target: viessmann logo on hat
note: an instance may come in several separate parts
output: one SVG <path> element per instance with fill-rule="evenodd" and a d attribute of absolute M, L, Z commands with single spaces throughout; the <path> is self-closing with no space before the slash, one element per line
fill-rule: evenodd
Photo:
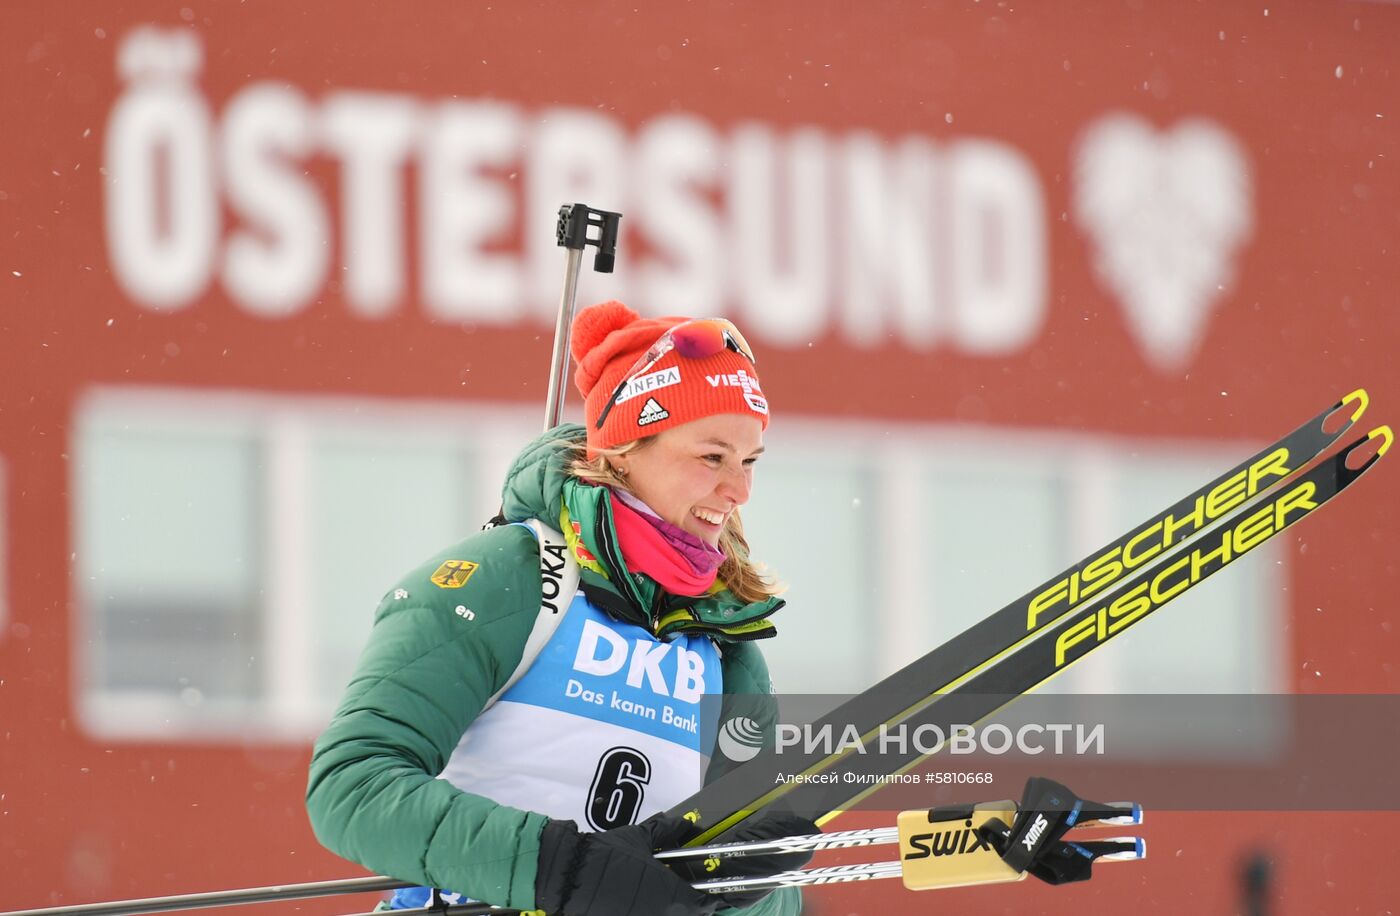
<path fill-rule="evenodd" d="M 757 380 L 743 369 L 738 369 L 735 373 L 712 375 L 706 375 L 705 378 L 712 388 L 727 387 L 738 387 L 742 389 L 744 399 L 750 408 L 756 412 L 764 415 L 768 415 L 768 407 L 766 399 L 762 394 Z"/>

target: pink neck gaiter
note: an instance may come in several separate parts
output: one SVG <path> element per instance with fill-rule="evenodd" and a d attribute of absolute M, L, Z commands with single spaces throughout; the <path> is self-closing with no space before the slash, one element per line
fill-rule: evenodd
<path fill-rule="evenodd" d="M 725 554 L 699 538 L 671 524 L 658 516 L 648 507 L 629 493 L 609 489 L 614 525 L 625 562 L 630 572 L 647 574 L 670 594 L 695 597 L 705 594 L 713 584 Z"/>

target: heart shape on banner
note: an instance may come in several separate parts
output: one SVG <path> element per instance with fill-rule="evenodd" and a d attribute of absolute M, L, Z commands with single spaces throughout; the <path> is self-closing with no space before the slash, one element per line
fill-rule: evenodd
<path fill-rule="evenodd" d="M 1252 187 L 1248 163 L 1237 140 L 1221 126 L 1204 119 L 1188 119 L 1160 133 L 1141 117 L 1114 113 L 1099 120 L 1084 132 L 1075 149 L 1073 205 L 1076 217 L 1094 244 L 1096 273 L 1122 300 L 1128 325 L 1150 362 L 1164 370 L 1177 370 L 1189 363 L 1205 330 L 1205 323 L 1216 301 L 1234 281 L 1233 255 L 1252 229 Z"/>

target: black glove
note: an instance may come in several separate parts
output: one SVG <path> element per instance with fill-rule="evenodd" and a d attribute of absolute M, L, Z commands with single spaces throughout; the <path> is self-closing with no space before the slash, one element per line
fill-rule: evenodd
<path fill-rule="evenodd" d="M 690 882 L 772 875 L 780 872 L 801 869 L 813 858 L 813 852 L 809 851 L 757 854 L 734 857 L 672 860 L 670 865 Z M 790 812 L 779 810 L 764 810 L 746 819 L 716 842 L 731 843 L 753 842 L 821 833 L 820 828 L 812 821 Z M 726 907 L 745 908 L 754 905 L 772 892 L 772 888 L 763 890 L 735 891 L 715 895 Z"/>
<path fill-rule="evenodd" d="M 653 856 L 655 850 L 675 848 L 695 833 L 693 825 L 681 817 L 660 813 L 636 825 L 620 827 L 597 833 L 580 833 L 572 820 L 550 820 L 541 835 L 535 891 L 536 907 L 553 916 L 711 916 L 722 904 L 717 897 L 694 890 L 689 883 Z"/>
<path fill-rule="evenodd" d="M 1092 867 L 1095 857 L 1091 849 L 1084 845 L 1061 840 L 1044 849 L 1028 868 L 1028 872 L 1040 880 L 1052 885 L 1058 885 L 1089 880 L 1092 876 Z"/>

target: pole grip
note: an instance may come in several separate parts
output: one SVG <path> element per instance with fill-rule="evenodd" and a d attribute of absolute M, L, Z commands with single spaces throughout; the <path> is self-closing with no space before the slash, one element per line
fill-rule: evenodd
<path fill-rule="evenodd" d="M 570 335 L 582 257 L 585 248 L 589 245 L 596 247 L 593 270 L 609 274 L 614 270 L 620 213 L 594 209 L 580 202 L 561 206 L 556 227 L 556 243 L 567 250 L 565 277 L 556 320 L 546 407 L 545 431 L 559 425 L 566 396 Z M 596 234 L 590 235 L 590 228 L 596 228 Z"/>

